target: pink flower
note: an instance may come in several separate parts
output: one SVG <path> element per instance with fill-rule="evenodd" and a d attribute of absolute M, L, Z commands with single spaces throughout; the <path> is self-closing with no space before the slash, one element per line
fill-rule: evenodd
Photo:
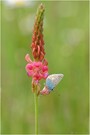
<path fill-rule="evenodd" d="M 29 55 L 28 53 L 25 57 L 25 59 L 28 63 L 25 68 L 28 75 L 29 76 L 33 77 L 32 78 L 33 84 L 36 85 L 36 81 L 38 84 L 39 80 L 44 79 L 46 79 L 48 75 L 48 63 L 46 59 L 45 58 L 44 40 L 43 30 L 43 26 L 44 12 L 45 10 L 43 5 L 41 3 L 39 7 L 40 8 L 38 8 L 36 16 L 33 30 L 32 41 L 31 46 L 32 52 L 34 59 L 34 61 L 31 60 Z"/>
<path fill-rule="evenodd" d="M 44 59 L 44 62 L 36 62 L 34 61 L 33 63 L 29 56 L 29 55 L 28 53 L 25 57 L 25 58 L 28 63 L 25 68 L 28 75 L 29 76 L 30 76 L 36 81 L 38 81 L 42 79 L 46 79 L 48 75 L 48 68 L 46 63 Z"/>

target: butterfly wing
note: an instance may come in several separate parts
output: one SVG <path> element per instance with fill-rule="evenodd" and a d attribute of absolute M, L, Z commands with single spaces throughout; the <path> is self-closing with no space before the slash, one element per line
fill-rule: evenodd
<path fill-rule="evenodd" d="M 62 74 L 51 74 L 53 75 L 49 75 L 46 80 L 45 87 L 44 86 L 43 90 L 40 91 L 40 94 L 43 95 L 47 95 L 53 90 L 56 85 L 60 82 L 64 75 Z"/>
<path fill-rule="evenodd" d="M 54 85 L 53 81 L 51 79 L 47 78 L 46 81 L 46 85 L 50 91 L 54 89 L 55 86 Z"/>
<path fill-rule="evenodd" d="M 51 90 L 55 88 L 53 87 L 57 87 L 56 86 L 62 79 L 64 75 L 62 74 L 51 74 L 53 75 L 49 75 L 46 80 L 46 86 Z"/>

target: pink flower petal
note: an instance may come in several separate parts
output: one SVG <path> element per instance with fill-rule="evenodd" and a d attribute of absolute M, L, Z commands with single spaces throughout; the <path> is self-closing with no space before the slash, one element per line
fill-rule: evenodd
<path fill-rule="evenodd" d="M 28 76 L 32 76 L 33 73 L 28 71 L 27 74 Z"/>
<path fill-rule="evenodd" d="M 44 73 L 43 77 L 45 80 L 48 76 L 48 72 L 47 72 L 45 73 Z"/>
<path fill-rule="evenodd" d="M 32 61 L 29 55 L 30 54 L 26 54 L 25 59 L 27 62 L 31 63 Z"/>
<path fill-rule="evenodd" d="M 32 70 L 33 68 L 32 64 L 27 64 L 26 67 L 26 72 L 28 70 Z"/>
<path fill-rule="evenodd" d="M 48 67 L 47 66 L 43 66 L 42 70 L 43 72 L 48 71 Z"/>
<path fill-rule="evenodd" d="M 39 67 L 43 64 L 40 62 L 33 62 L 33 64 L 35 67 Z"/>
<path fill-rule="evenodd" d="M 48 64 L 47 60 L 45 58 L 43 61 L 43 64 L 47 66 Z"/>

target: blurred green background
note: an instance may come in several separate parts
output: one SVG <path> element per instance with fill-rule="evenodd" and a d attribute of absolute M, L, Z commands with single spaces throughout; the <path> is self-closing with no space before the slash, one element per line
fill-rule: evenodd
<path fill-rule="evenodd" d="M 46 58 L 49 64 L 49 73 L 63 73 L 64 77 L 61 82 L 50 95 L 46 96 L 39 96 L 39 133 L 42 134 L 80 134 L 78 133 L 84 134 L 88 133 L 89 110 L 88 106 L 89 102 L 88 81 L 88 38 L 89 40 L 88 27 L 89 23 L 88 16 L 89 5 L 88 1 L 75 1 L 70 2 L 60 1 L 44 1 L 43 3 L 45 6 L 44 31 L 44 38 L 45 44 Z M 2 134 L 21 134 L 25 134 L 34 133 L 34 100 L 33 94 L 31 90 L 31 79 L 26 74 L 25 67 L 26 63 L 24 59 L 25 56 L 28 52 L 32 58 L 30 48 L 32 35 L 32 31 L 36 12 L 38 6 L 41 2 L 40 1 L 34 2 L 28 1 L 28 3 L 14 3 L 12 4 L 3 2 L 1 3 L 2 9 L 2 47 L 1 45 L 2 53 L 2 101 L 1 105 L 2 121 Z M 44 85 L 44 80 L 42 83 L 42 88 Z"/>

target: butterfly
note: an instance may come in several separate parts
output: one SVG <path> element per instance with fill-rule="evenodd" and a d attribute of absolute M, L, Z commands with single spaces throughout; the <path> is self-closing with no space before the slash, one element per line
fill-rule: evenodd
<path fill-rule="evenodd" d="M 52 90 L 53 92 L 53 90 L 62 79 L 64 75 L 62 74 L 53 74 L 49 75 L 46 79 L 45 88 L 44 86 L 43 90 L 40 91 L 40 94 L 43 95 L 48 95 Z"/>

